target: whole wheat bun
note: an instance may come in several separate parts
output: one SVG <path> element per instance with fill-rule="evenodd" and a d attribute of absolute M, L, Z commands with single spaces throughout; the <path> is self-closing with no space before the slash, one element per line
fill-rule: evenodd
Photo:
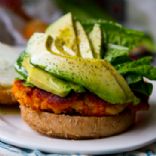
<path fill-rule="evenodd" d="M 22 118 L 26 121 L 26 123 L 35 130 L 42 134 L 54 137 L 64 138 L 71 139 L 84 139 L 99 138 L 114 135 L 122 132 L 128 129 L 134 122 L 135 118 L 135 114 L 128 110 L 124 111 L 118 115 L 113 116 L 97 117 L 86 117 L 78 116 L 60 115 L 52 114 L 54 113 L 42 112 L 36 111 L 28 107 L 22 105 L 20 106 Z"/>
<path fill-rule="evenodd" d="M 12 46 L 9 46 L 0 42 L 0 105 L 10 105 L 17 104 L 17 100 L 16 102 L 14 95 L 12 93 L 12 86 L 15 78 L 19 76 L 18 75 L 15 70 L 14 67 L 14 65 L 20 53 L 23 49 L 21 48 L 16 47 Z"/>
<path fill-rule="evenodd" d="M 0 89 L 0 104 L 3 105 L 13 105 L 17 104 L 17 102 L 12 92 L 12 88 L 10 87 L 11 88 Z"/>

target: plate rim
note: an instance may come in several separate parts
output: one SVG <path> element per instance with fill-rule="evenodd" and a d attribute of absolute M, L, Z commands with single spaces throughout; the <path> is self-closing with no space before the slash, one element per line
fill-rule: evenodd
<path fill-rule="evenodd" d="M 55 147 L 49 149 L 49 147 L 45 148 L 40 146 L 42 145 L 38 144 L 40 145 L 29 144 L 25 144 L 27 143 L 27 140 L 20 142 L 19 139 L 14 139 L 14 137 L 9 138 L 9 137 L 2 134 L 6 133 L 0 127 L 0 142 L 1 141 L 5 143 L 6 143 L 17 146 L 21 148 L 32 149 L 30 150 L 38 149 L 42 151 L 63 154 L 108 154 L 121 153 L 130 151 L 138 149 L 150 144 L 156 141 L 156 134 L 155 136 L 149 135 L 147 138 L 146 136 L 142 142 L 138 142 L 132 145 L 124 147 L 120 145 L 120 146 L 116 148 L 110 148 L 106 150 L 105 148 L 103 149 L 90 149 L 88 148 L 84 150 L 84 148 L 77 150 L 73 149 L 67 150 L 69 149 L 59 148 L 59 149 Z M 153 92 L 152 97 L 149 103 L 151 103 L 151 108 L 156 106 L 156 81 L 152 84 L 154 84 L 154 88 Z M 146 130 L 151 130 L 152 133 L 153 131 L 153 129 L 151 129 L 151 126 L 153 122 L 156 123 L 156 115 L 154 112 L 154 108 L 152 111 L 152 109 L 147 113 L 152 113 L 151 120 L 152 123 L 148 123 L 151 124 L 145 128 L 148 128 L 144 130 L 148 131 Z M 135 128 L 133 129 L 128 131 L 124 133 L 114 136 L 113 137 L 117 137 L 117 140 L 121 136 L 125 134 L 128 134 L 129 136 L 129 132 L 131 132 L 135 134 Z M 61 139 L 45 137 L 39 134 L 37 134 L 37 137 L 43 137 L 45 139 L 55 139 L 65 141 L 65 139 Z M 14 118 L 17 120 L 19 120 L 26 125 L 21 119 L 20 115 L 19 114 Z M 97 139 L 91 139 L 94 140 L 103 140 L 111 138 L 111 137 L 107 137 L 109 138 Z M 30 131 L 26 131 L 28 134 L 26 135 L 29 135 L 29 132 L 31 135 L 35 135 Z M 4 116 L 0 114 L 0 121 L 1 121 L 2 121 L 1 118 L 5 118 Z M 3 127 L 3 124 L 0 122 L 0 126 L 1 127 Z M 10 126 L 4 122 L 6 126 Z M 155 131 L 156 127 L 156 126 L 153 126 Z M 74 140 L 67 140 L 68 142 Z M 154 100 L 154 103 L 152 103 L 153 101 L 151 100 Z M 13 129 L 13 127 L 11 127 L 9 128 Z M 127 136 L 122 136 L 125 137 Z M 151 111 L 153 112 L 150 112 Z M 4 127 L 5 128 L 5 125 Z M 147 139 L 148 138 L 150 139 Z M 59 144 L 59 141 L 58 142 Z"/>
<path fill-rule="evenodd" d="M 148 141 L 141 144 L 136 145 L 129 147 L 125 148 L 121 148 L 108 150 L 96 150 L 92 151 L 88 150 L 82 151 L 84 150 L 79 151 L 76 151 L 71 149 L 71 151 L 70 151 L 63 149 L 59 149 L 59 152 L 58 149 L 54 149 L 54 148 L 50 150 L 51 149 L 41 148 L 42 147 L 37 148 L 37 146 L 32 146 L 26 145 L 9 140 L 5 138 L 1 139 L 0 137 L 0 141 L 3 141 L 1 142 L 7 143 L 11 145 L 16 146 L 20 148 L 28 149 L 33 150 L 37 149 L 38 150 L 45 152 L 49 152 L 55 154 L 85 154 L 89 155 L 108 154 L 116 154 L 120 153 L 129 152 L 140 148 L 144 148 L 143 147 L 148 145 L 151 144 L 156 141 L 156 138 L 154 138 Z"/>
<path fill-rule="evenodd" d="M 156 141 L 156 136 L 153 137 L 149 136 L 149 139 L 145 138 L 144 139 L 142 143 L 138 142 L 132 145 L 130 143 L 130 146 L 122 147 L 121 146 L 113 149 L 111 148 L 110 150 L 110 148 L 106 150 L 105 148 L 103 149 L 88 149 L 88 148 L 84 150 L 85 149 L 79 149 L 79 151 L 74 149 L 69 150 L 61 147 L 59 148 L 51 147 L 51 149 L 48 148 L 50 147 L 44 148 L 46 147 L 41 147 L 41 145 L 39 144 L 32 144 L 32 143 L 28 145 L 27 140 L 24 141 L 24 138 L 21 143 L 18 138 L 16 141 L 11 133 L 12 137 L 7 136 L 9 135 L 4 135 L 2 134 L 9 133 L 9 130 L 8 132 L 4 132 L 3 129 L 0 129 L 0 135 L 0 139 L 2 142 L 17 146 L 17 147 L 29 149 L 33 150 L 36 149 L 47 152 L 57 153 L 70 154 L 112 154 L 116 153 L 132 151 L 150 144 Z M 63 141 L 62 144 L 64 144 L 64 141 L 71 142 L 71 141 L 80 142 L 80 140 L 69 140 L 53 138 L 46 137 L 43 139 L 54 139 L 52 142 L 56 141 L 54 140 Z M 125 134 L 127 134 L 130 132 L 135 132 L 135 128 L 126 132 L 115 136 L 114 137 L 120 138 L 120 135 L 127 133 Z M 90 139 L 92 140 L 91 141 L 96 140 L 99 141 L 99 140 L 103 142 L 105 139 L 109 139 L 109 136 L 108 138 L 96 139 Z M 9 127 L 11 132 L 14 128 L 7 125 L 6 126 L 8 129 Z M 40 137 L 45 137 L 42 135 L 36 133 L 38 132 L 35 132 L 39 138 L 40 140 Z M 34 134 L 28 131 L 26 131 L 28 136 L 29 134 L 33 135 L 35 135 Z M 156 114 L 155 116 L 154 114 L 152 122 L 156 117 Z M 19 115 L 17 115 L 18 119 L 22 120 L 21 119 Z M 91 140 L 89 140 L 82 140 L 87 142 Z M 4 118 L 1 114 L 0 117 Z M 25 122 L 24 124 L 27 126 L 27 125 Z M 4 126 L 2 125 L 0 125 L 0 126 Z M 25 131 L 20 131 L 23 132 Z M 23 120 L 22 122 L 24 122 Z"/>

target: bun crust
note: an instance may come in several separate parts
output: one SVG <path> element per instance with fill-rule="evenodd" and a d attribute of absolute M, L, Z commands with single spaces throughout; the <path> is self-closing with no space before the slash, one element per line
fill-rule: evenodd
<path fill-rule="evenodd" d="M 118 115 L 113 116 L 97 117 L 87 117 L 79 116 L 59 115 L 55 114 L 46 112 L 36 111 L 28 107 L 22 105 L 20 106 L 22 118 L 28 123 L 30 127 L 42 134 L 54 137 L 64 138 L 71 139 L 84 139 L 99 138 L 114 135 L 122 132 L 128 129 L 134 122 L 135 118 L 135 114 L 128 110 L 123 111 L 123 112 Z"/>
<path fill-rule="evenodd" d="M 11 88 L 0 89 L 0 104 L 3 105 L 10 105 L 17 104 L 17 102 L 12 92 L 12 88 L 10 87 Z"/>

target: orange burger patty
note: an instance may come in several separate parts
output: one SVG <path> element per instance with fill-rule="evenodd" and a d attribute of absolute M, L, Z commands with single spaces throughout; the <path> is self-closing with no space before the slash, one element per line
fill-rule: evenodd
<path fill-rule="evenodd" d="M 36 87 L 31 87 L 25 86 L 23 81 L 17 79 L 14 83 L 13 88 L 13 92 L 15 96 L 15 97 L 19 103 L 28 107 L 30 107 L 35 110 L 53 112 L 57 114 L 70 114 L 68 115 L 76 114 L 86 116 L 97 116 L 114 115 L 118 114 L 124 110 L 128 105 L 115 105 L 109 104 L 95 95 L 89 92 L 83 93 L 72 93 L 66 97 L 60 97 L 54 94 L 47 92 Z M 131 109 L 133 108 L 131 104 Z M 139 110 L 141 109 L 140 107 Z"/>

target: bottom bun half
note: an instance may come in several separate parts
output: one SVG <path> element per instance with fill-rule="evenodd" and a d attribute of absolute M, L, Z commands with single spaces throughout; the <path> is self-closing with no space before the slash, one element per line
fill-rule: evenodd
<path fill-rule="evenodd" d="M 135 114 L 128 110 L 126 110 L 119 114 L 114 116 L 96 117 L 77 116 L 63 115 L 59 115 L 51 113 L 45 112 L 37 111 L 25 106 L 22 105 L 20 106 L 22 118 L 35 130 L 42 134 L 54 137 L 64 138 L 71 139 L 85 139 L 98 138 L 105 137 L 117 134 L 127 130 L 134 122 L 135 120 Z"/>
<path fill-rule="evenodd" d="M 17 102 L 12 92 L 12 88 L 7 88 L 3 89 L 0 89 L 0 105 L 16 105 L 17 103 Z"/>

